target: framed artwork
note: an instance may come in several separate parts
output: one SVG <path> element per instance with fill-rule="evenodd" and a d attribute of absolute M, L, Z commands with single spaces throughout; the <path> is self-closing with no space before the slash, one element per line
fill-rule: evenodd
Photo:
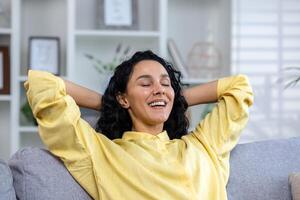
<path fill-rule="evenodd" d="M 0 46 L 0 94 L 10 94 L 10 68 L 9 49 L 8 47 Z"/>
<path fill-rule="evenodd" d="M 59 74 L 60 70 L 60 39 L 57 37 L 45 37 L 33 36 L 29 38 L 29 59 L 28 57 L 29 64 L 28 62 L 29 69 L 40 70 L 42 70 L 50 72 L 56 75 L 61 75 Z"/>
<path fill-rule="evenodd" d="M 137 0 L 100 0 L 100 13 L 99 11 L 100 19 L 100 28 L 103 29 L 138 29 L 137 4 Z"/>

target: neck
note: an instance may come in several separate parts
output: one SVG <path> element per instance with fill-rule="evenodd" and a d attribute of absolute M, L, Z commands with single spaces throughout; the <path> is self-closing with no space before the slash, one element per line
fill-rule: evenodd
<path fill-rule="evenodd" d="M 133 124 L 132 129 L 132 131 L 142 132 L 149 133 L 153 135 L 156 135 L 162 132 L 163 130 L 163 124 L 156 125 L 152 125 L 138 124 Z"/>

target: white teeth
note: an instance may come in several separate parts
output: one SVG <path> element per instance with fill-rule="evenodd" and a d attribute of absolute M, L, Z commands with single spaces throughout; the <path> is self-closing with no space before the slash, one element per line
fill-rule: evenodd
<path fill-rule="evenodd" d="M 151 107 L 156 106 L 164 106 L 167 104 L 165 102 L 161 101 L 156 101 L 158 102 L 153 102 L 149 104 Z"/>

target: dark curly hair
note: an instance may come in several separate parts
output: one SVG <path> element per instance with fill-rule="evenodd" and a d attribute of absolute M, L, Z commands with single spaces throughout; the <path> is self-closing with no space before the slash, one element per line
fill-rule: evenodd
<path fill-rule="evenodd" d="M 171 64 L 155 54 L 151 50 L 141 51 L 135 53 L 130 59 L 123 62 L 116 68 L 114 74 L 110 80 L 108 85 L 102 97 L 102 102 L 100 112 L 100 117 L 96 125 L 96 131 L 100 132 L 109 138 L 112 139 L 122 138 L 123 133 L 126 131 L 131 131 L 132 127 L 132 120 L 127 110 L 120 105 L 116 98 L 118 94 L 125 93 L 127 85 L 133 71 L 135 65 L 139 62 L 145 60 L 153 60 L 159 62 L 166 70 L 170 78 L 172 87 L 175 93 L 173 107 L 168 120 L 164 124 L 164 130 L 166 130 L 170 139 L 181 138 L 181 136 L 186 135 L 189 124 L 187 117 L 185 115 L 188 105 L 182 93 L 180 78 L 181 80 L 181 73 L 173 68 Z"/>

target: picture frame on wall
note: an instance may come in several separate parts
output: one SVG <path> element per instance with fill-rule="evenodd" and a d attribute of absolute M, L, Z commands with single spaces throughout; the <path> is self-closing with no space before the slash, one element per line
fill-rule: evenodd
<path fill-rule="evenodd" d="M 10 64 L 9 51 L 9 47 L 5 46 L 0 46 L 0 94 L 10 94 Z"/>
<path fill-rule="evenodd" d="M 29 64 L 28 62 L 29 69 L 47 71 L 56 75 L 60 75 L 60 41 L 59 37 L 53 37 L 35 36 L 31 36 L 29 39 L 29 48 L 28 52 L 29 52 L 28 58 Z"/>
<path fill-rule="evenodd" d="M 138 19 L 137 14 L 138 16 L 137 0 L 100 0 L 100 9 L 99 13 L 100 21 L 100 29 L 120 29 L 137 30 L 138 28 Z"/>

